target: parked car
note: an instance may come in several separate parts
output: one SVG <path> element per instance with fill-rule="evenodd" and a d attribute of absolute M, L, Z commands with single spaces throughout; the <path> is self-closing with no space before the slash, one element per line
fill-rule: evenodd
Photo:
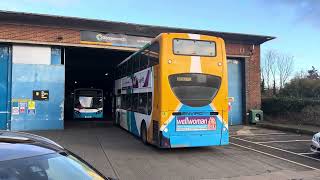
<path fill-rule="evenodd" d="M 79 157 L 53 141 L 43 137 L 27 133 L 4 131 L 0 131 L 0 180 L 7 180 L 60 180 L 89 180 L 112 179 L 106 177 L 99 172 L 92 166 Z"/>
<path fill-rule="evenodd" d="M 315 134 L 312 139 L 311 151 L 313 152 L 320 153 L 320 132 L 316 134 Z"/>

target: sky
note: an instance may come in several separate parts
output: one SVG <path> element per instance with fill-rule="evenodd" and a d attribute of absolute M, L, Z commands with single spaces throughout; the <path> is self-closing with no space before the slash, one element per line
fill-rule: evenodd
<path fill-rule="evenodd" d="M 320 59 L 317 55 L 320 50 L 320 0 L 231 0 L 123 0 L 23 0 L 0 0 L 0 9 L 3 10 L 36 13 L 86 18 L 144 24 L 197 29 L 228 32 L 274 36 L 277 38 L 261 45 L 261 58 L 269 50 L 274 50 L 294 57 L 294 61 L 295 71 L 307 70 L 314 66 L 320 70 Z"/>

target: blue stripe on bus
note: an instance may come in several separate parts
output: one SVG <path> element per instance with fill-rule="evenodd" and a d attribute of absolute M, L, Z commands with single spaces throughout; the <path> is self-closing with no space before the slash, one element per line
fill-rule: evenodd
<path fill-rule="evenodd" d="M 77 113 L 74 113 L 74 118 L 103 118 L 103 113 L 94 113 L 96 112 L 92 113 L 88 112 L 87 113 L 81 112 Z"/>
<path fill-rule="evenodd" d="M 130 118 L 130 128 L 131 126 L 130 131 L 131 132 L 137 136 L 139 136 L 138 128 L 137 128 L 135 116 L 134 114 L 136 113 L 133 112 L 128 112 L 130 115 L 129 114 Z"/>

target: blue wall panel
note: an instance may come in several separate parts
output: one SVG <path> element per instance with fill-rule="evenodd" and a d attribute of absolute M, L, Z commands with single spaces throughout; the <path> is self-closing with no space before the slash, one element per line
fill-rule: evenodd
<path fill-rule="evenodd" d="M 228 97 L 229 97 L 233 98 L 233 102 L 231 102 L 231 109 L 229 112 L 229 125 L 238 125 L 243 123 L 243 74 L 244 70 L 243 69 L 242 61 L 237 59 L 228 59 Z"/>
<path fill-rule="evenodd" d="M 10 98 L 11 86 L 10 82 L 11 82 L 10 78 L 11 68 L 11 57 L 10 50 L 9 46 L 6 46 L 0 45 L 0 129 L 7 129 L 7 121 L 9 120 L 10 114 L 9 115 L 10 107 Z"/>
<path fill-rule="evenodd" d="M 64 126 L 63 117 L 64 89 L 65 75 L 65 70 L 63 65 L 42 65 L 20 64 L 13 64 L 12 75 L 12 111 L 16 108 L 19 109 L 19 113 L 12 112 L 11 123 L 11 130 L 38 130 L 59 129 L 63 129 Z M 49 90 L 49 101 L 35 101 L 35 114 L 32 109 L 29 113 L 28 101 L 32 101 L 33 90 Z M 23 103 L 26 108 L 21 110 Z"/>

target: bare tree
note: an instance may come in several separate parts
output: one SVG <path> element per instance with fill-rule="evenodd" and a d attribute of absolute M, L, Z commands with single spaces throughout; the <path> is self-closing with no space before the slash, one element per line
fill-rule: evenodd
<path fill-rule="evenodd" d="M 293 56 L 288 55 L 284 54 L 278 54 L 276 62 L 277 68 L 279 75 L 279 85 L 280 89 L 284 87 L 285 84 L 289 78 L 290 75 L 292 74 L 294 66 Z"/>
<path fill-rule="evenodd" d="M 295 78 L 302 79 L 307 77 L 307 72 L 306 74 L 305 70 L 301 69 L 301 70 L 296 72 L 294 76 Z"/>
<path fill-rule="evenodd" d="M 270 55 L 269 53 L 270 62 L 269 66 L 271 74 L 272 86 L 272 94 L 275 95 L 276 95 L 277 91 L 276 84 L 276 79 L 278 71 L 278 70 L 276 66 L 276 62 L 278 58 L 278 52 L 275 50 L 271 50 L 269 51 Z"/>
<path fill-rule="evenodd" d="M 262 77 L 265 81 L 268 91 L 272 85 L 272 84 L 271 80 L 275 80 L 275 74 L 276 70 L 274 65 L 276 60 L 277 54 L 278 53 L 274 50 L 268 50 L 265 54 L 264 58 L 262 60 L 262 64 L 261 62 L 262 68 Z"/>
<path fill-rule="evenodd" d="M 272 95 L 276 95 L 278 87 L 279 89 L 283 88 L 285 84 L 288 80 L 294 69 L 293 56 L 288 55 L 283 53 L 279 53 L 278 51 L 274 50 L 268 50 L 265 54 L 262 60 L 261 66 L 262 70 L 261 75 L 266 85 L 268 90 L 272 89 Z"/>

